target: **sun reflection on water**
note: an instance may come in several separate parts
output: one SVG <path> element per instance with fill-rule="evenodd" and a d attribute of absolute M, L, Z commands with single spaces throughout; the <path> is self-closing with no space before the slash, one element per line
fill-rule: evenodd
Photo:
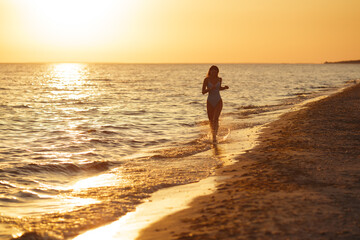
<path fill-rule="evenodd" d="M 89 96 L 87 89 L 83 87 L 86 83 L 89 75 L 88 68 L 87 64 L 75 63 L 62 63 L 60 64 L 53 64 L 49 66 L 50 78 L 49 87 L 52 89 L 50 97 L 48 98 L 65 100 L 69 99 L 78 100 L 83 99 Z"/>
<path fill-rule="evenodd" d="M 56 124 L 51 126 L 52 127 L 64 132 L 61 137 L 72 140 L 61 143 L 64 148 L 71 148 L 72 146 L 76 147 L 84 142 L 81 136 L 82 131 L 79 129 L 79 125 L 85 124 L 91 120 L 90 118 L 86 118 L 80 117 L 78 113 L 86 110 L 88 100 L 94 93 L 89 87 L 89 72 L 87 64 L 77 63 L 61 63 L 57 64 L 52 64 L 48 65 L 47 86 L 43 88 L 47 90 L 43 100 L 46 104 L 46 110 L 49 115 L 49 120 Z M 70 158 L 72 158 L 77 151 L 57 151 L 54 149 L 51 151 L 52 157 L 58 160 L 66 161 Z"/>
<path fill-rule="evenodd" d="M 86 64 L 76 63 L 60 63 L 62 64 L 58 64 L 52 65 L 52 73 L 53 79 L 59 80 L 56 86 L 60 88 L 63 88 L 70 85 L 81 85 L 85 82 L 84 79 L 88 74 L 88 72 L 86 68 L 87 66 Z"/>
<path fill-rule="evenodd" d="M 80 180 L 73 185 L 72 187 L 75 191 L 87 188 L 97 187 L 112 186 L 116 185 L 117 184 L 116 177 L 114 174 L 110 173 L 105 173 L 107 174 L 103 174 L 96 176 Z"/>

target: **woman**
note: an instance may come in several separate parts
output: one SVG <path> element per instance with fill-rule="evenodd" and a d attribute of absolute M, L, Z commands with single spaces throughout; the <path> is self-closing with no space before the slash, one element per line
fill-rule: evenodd
<path fill-rule="evenodd" d="M 208 116 L 213 137 L 213 142 L 216 142 L 216 136 L 218 131 L 219 125 L 219 118 L 223 105 L 223 103 L 219 91 L 222 90 L 229 89 L 228 86 L 221 87 L 222 79 L 218 76 L 219 70 L 217 66 L 211 66 L 208 72 L 207 77 L 203 80 L 202 94 L 208 93 L 207 104 L 207 112 Z"/>

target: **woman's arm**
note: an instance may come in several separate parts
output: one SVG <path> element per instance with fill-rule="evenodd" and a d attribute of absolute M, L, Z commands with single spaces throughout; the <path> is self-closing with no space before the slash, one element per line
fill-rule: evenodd
<path fill-rule="evenodd" d="M 207 86 L 207 78 L 205 78 L 203 82 L 202 93 L 203 94 L 205 94 L 210 91 L 208 89 Z"/>
<path fill-rule="evenodd" d="M 224 87 L 221 86 L 222 82 L 222 78 L 220 78 L 220 89 L 218 90 L 224 90 L 229 89 L 229 87 L 225 85 Z"/>

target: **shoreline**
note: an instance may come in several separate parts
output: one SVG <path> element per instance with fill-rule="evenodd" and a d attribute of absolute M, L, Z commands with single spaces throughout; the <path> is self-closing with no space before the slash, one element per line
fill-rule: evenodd
<path fill-rule="evenodd" d="M 143 203 L 138 206 L 134 212 L 129 212 L 118 220 L 109 224 L 86 232 L 72 239 L 75 240 L 83 240 L 105 238 L 108 240 L 132 240 L 137 238 L 140 230 L 146 228 L 149 224 L 157 221 L 170 214 L 186 209 L 188 205 L 195 197 L 205 195 L 212 193 L 216 190 L 216 185 L 218 181 L 217 177 L 212 176 L 204 179 L 198 182 L 194 183 L 176 186 L 162 189 L 152 194 L 152 196 Z"/>
<path fill-rule="evenodd" d="M 256 238 L 267 239 L 327 239 L 331 238 L 346 239 L 360 237 L 360 223 L 355 219 L 360 219 L 360 167 L 359 163 L 360 155 L 360 110 L 360 83 L 318 101 L 307 103 L 304 108 L 286 113 L 273 122 L 269 123 L 260 135 L 260 144 L 251 150 L 237 158 L 238 162 L 218 170 L 218 175 L 229 177 L 219 185 L 215 193 L 197 198 L 191 203 L 189 208 L 168 216 L 147 228 L 142 230 L 139 239 L 242 239 Z"/>
<path fill-rule="evenodd" d="M 214 193 L 224 177 L 215 174 L 207 177 L 197 182 L 173 186 L 161 189 L 151 194 L 151 196 L 142 203 L 136 207 L 135 211 L 129 212 L 124 215 L 117 220 L 113 222 L 100 227 L 88 230 L 71 239 L 76 240 L 104 238 L 108 240 L 132 240 L 137 238 L 142 230 L 147 228 L 152 224 L 171 214 L 175 213 L 188 208 L 190 203 L 198 197 Z M 240 152 L 244 153 L 255 146 L 259 131 L 263 126 L 256 126 L 249 129 L 239 129 L 232 131 L 229 137 L 237 140 L 214 145 L 210 150 L 196 154 L 220 159 L 224 164 L 220 167 L 229 166 L 235 163 L 234 155 L 226 152 Z"/>

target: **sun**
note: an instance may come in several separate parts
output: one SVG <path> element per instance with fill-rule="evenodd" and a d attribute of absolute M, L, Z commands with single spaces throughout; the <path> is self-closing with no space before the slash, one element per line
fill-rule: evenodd
<path fill-rule="evenodd" d="M 126 19 L 131 17 L 133 6 L 136 1 L 124 0 L 35 0 L 30 0 L 26 6 L 28 14 L 30 13 L 28 26 L 36 36 L 38 41 L 45 44 L 49 44 L 61 47 L 82 46 L 87 45 L 92 46 L 104 43 L 104 39 L 109 38 L 112 32 L 116 32 L 127 29 Z"/>

